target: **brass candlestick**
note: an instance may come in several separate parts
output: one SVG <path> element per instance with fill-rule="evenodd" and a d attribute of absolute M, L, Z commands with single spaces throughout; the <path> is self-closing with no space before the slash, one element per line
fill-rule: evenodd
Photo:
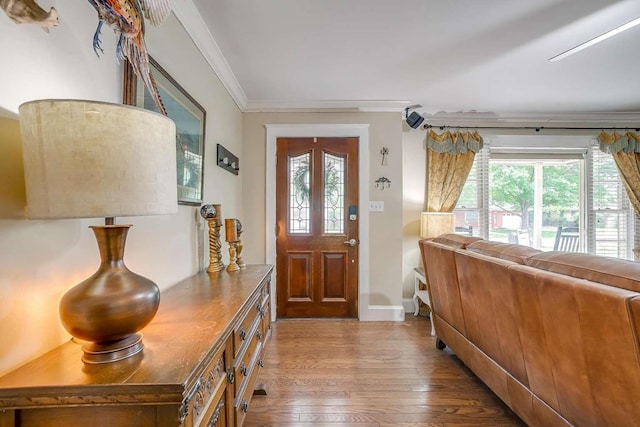
<path fill-rule="evenodd" d="M 236 250 L 236 261 L 238 265 L 240 268 L 244 268 L 246 265 L 243 260 L 241 255 L 243 247 L 243 244 L 241 240 L 242 229 L 242 225 L 240 221 L 236 218 L 236 229 L 237 233 Z"/>
<path fill-rule="evenodd" d="M 236 222 L 237 220 L 233 218 L 226 218 L 225 221 L 225 232 L 226 240 L 229 245 L 229 252 L 230 262 L 227 267 L 227 271 L 230 272 L 238 271 L 240 267 L 237 262 L 237 248 L 238 236 Z"/>
<path fill-rule="evenodd" d="M 243 247 L 242 241 L 238 240 L 235 244 L 236 250 L 236 262 L 240 268 L 244 268 L 247 266 L 246 265 L 243 260 L 241 255 Z"/>
<path fill-rule="evenodd" d="M 237 242 L 229 242 L 229 252 L 230 262 L 226 269 L 227 269 L 228 272 L 232 272 L 240 270 L 240 267 L 237 262 Z"/>
<path fill-rule="evenodd" d="M 210 262 L 206 272 L 218 272 L 223 270 L 225 266 L 222 260 L 222 246 L 220 240 L 220 231 L 222 224 L 220 217 L 221 213 L 221 205 L 218 204 L 214 205 L 203 205 L 201 209 L 201 214 L 207 221 L 209 229 L 209 248 Z"/>

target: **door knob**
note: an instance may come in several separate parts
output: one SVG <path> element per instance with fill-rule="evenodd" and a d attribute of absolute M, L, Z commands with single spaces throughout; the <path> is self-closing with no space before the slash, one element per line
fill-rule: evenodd
<path fill-rule="evenodd" d="M 345 245 L 353 246 L 352 247 L 357 245 L 357 243 L 358 243 L 356 239 L 351 239 L 349 240 L 344 242 Z"/>

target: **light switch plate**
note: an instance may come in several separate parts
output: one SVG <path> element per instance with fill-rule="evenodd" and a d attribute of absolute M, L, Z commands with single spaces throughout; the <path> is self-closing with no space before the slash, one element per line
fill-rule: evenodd
<path fill-rule="evenodd" d="M 384 211 L 384 202 L 382 201 L 369 201 L 369 211 L 375 212 L 374 211 L 380 212 Z"/>

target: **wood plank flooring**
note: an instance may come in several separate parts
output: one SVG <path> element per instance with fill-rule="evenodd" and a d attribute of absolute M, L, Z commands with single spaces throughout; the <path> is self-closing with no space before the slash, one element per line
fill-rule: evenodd
<path fill-rule="evenodd" d="M 253 396 L 244 427 L 269 426 L 287 427 L 302 426 L 371 427 L 394 426 L 457 426 L 461 427 L 494 426 L 524 426 L 520 419 L 507 407 L 448 350 L 440 351 L 435 348 L 435 338 L 430 336 L 430 324 L 427 317 L 407 315 L 405 322 L 359 322 L 355 320 L 280 320 L 273 324 L 273 334 L 258 382 L 268 385 L 268 396 Z"/>

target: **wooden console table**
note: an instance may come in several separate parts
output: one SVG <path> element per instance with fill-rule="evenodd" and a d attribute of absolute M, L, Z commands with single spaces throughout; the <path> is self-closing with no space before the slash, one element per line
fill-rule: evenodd
<path fill-rule="evenodd" d="M 204 426 L 241 426 L 248 409 L 271 331 L 270 296 L 271 265 L 250 265 L 237 272 L 199 273 L 163 291 L 159 310 L 152 322 L 143 329 L 145 348 L 140 354 L 121 361 L 100 365 L 85 365 L 81 360 L 80 344 L 70 341 L 0 378 L 0 426 L 62 426 L 66 427 L 95 426 Z"/>

